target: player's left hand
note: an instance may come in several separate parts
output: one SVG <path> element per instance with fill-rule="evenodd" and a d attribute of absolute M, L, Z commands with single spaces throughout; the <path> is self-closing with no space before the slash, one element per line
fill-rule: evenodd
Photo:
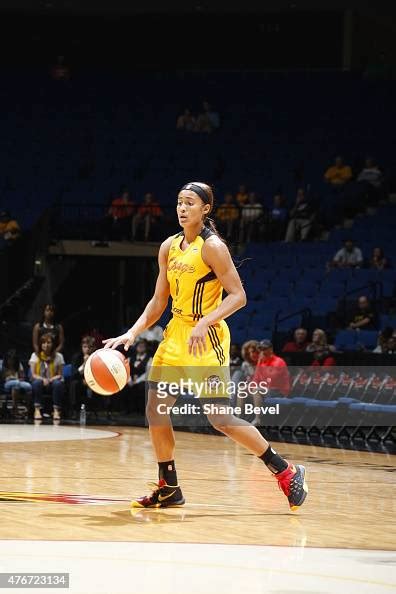
<path fill-rule="evenodd" d="M 208 325 L 201 319 L 193 329 L 190 336 L 188 343 L 188 350 L 189 354 L 193 354 L 194 357 L 203 355 L 204 351 L 206 351 L 206 337 L 208 333 Z"/>

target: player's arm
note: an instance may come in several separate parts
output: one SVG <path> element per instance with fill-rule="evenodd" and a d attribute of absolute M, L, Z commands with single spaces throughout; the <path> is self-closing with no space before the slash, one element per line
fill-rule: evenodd
<path fill-rule="evenodd" d="M 246 294 L 241 282 L 239 275 L 232 260 L 230 253 L 226 245 L 217 236 L 211 236 L 204 244 L 202 251 L 202 256 L 205 262 L 213 271 L 223 287 L 227 294 L 225 298 L 217 308 L 202 318 L 194 328 L 191 334 L 189 342 L 189 352 L 195 355 L 205 350 L 205 341 L 208 330 L 208 327 L 231 315 L 246 304 Z"/>
<path fill-rule="evenodd" d="M 104 340 L 103 342 L 106 348 L 115 348 L 123 343 L 126 351 L 133 343 L 136 337 L 147 328 L 155 323 L 159 319 L 166 308 L 168 303 L 170 293 L 170 289 L 167 277 L 167 263 L 169 250 L 173 237 L 170 237 L 161 244 L 158 256 L 159 272 L 156 283 L 154 294 L 141 315 L 131 328 L 124 334 L 117 337 Z"/>

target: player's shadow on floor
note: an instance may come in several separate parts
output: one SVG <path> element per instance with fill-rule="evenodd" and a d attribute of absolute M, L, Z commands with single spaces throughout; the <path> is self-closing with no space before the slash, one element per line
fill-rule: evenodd
<path fill-rule="evenodd" d="M 172 509 L 172 511 L 167 512 L 163 510 L 130 509 L 113 512 L 106 516 L 98 516 L 83 514 L 61 514 L 57 513 L 49 514 L 42 514 L 42 518 L 71 519 L 81 519 L 85 520 L 88 526 L 97 527 L 117 527 L 135 524 L 173 524 L 182 522 L 186 523 L 205 518 L 229 519 L 240 515 L 239 511 L 232 513 L 200 513 L 196 514 L 186 509 Z M 285 514 L 274 513 L 270 514 L 261 512 L 252 512 L 250 513 L 244 513 L 244 517 L 266 517 L 271 516 L 290 515 L 286 512 Z"/>

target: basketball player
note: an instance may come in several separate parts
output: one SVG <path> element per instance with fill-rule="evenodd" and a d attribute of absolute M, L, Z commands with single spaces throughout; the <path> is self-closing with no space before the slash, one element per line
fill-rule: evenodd
<path fill-rule="evenodd" d="M 186 370 L 193 375 L 197 369 L 200 374 L 223 376 L 229 364 L 230 336 L 227 324 L 224 320 L 246 304 L 246 295 L 228 249 L 218 234 L 213 221 L 207 217 L 213 208 L 213 194 L 209 185 L 199 182 L 185 184 L 178 194 L 177 213 L 182 231 L 164 241 L 159 250 L 159 271 L 154 294 L 137 322 L 123 335 L 103 341 L 106 348 L 115 348 L 123 343 L 126 350 L 132 345 L 136 337 L 159 319 L 167 306 L 171 294 L 173 317 L 164 332 L 164 338 L 156 352 L 152 363 L 146 412 L 149 424 L 151 439 L 159 468 L 159 481 L 151 495 L 142 497 L 132 502 L 132 506 L 141 508 L 179 506 L 185 503 L 181 488 L 178 483 L 174 458 L 175 439 L 170 417 L 164 413 L 164 404 L 171 408 L 178 397 L 165 392 L 159 401 L 158 379 L 169 379 L 169 372 L 175 371 L 175 377 Z M 274 450 L 255 427 L 234 415 L 215 412 L 207 415 L 209 422 L 217 429 L 261 459 L 276 479 L 280 487 L 288 499 L 290 508 L 294 510 L 301 506 L 307 495 L 304 466 L 290 463 Z M 229 402 L 226 395 L 214 399 Z M 223 288 L 227 294 L 222 300 Z"/>

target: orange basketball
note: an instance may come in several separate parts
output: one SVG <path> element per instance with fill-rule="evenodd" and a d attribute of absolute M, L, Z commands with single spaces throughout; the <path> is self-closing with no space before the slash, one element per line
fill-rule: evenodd
<path fill-rule="evenodd" d="M 116 350 L 101 348 L 92 353 L 87 360 L 84 369 L 84 375 L 87 385 L 96 393 L 102 395 L 111 395 L 116 393 L 123 389 L 127 383 L 130 377 L 130 368 L 128 359 L 120 352 Z"/>

